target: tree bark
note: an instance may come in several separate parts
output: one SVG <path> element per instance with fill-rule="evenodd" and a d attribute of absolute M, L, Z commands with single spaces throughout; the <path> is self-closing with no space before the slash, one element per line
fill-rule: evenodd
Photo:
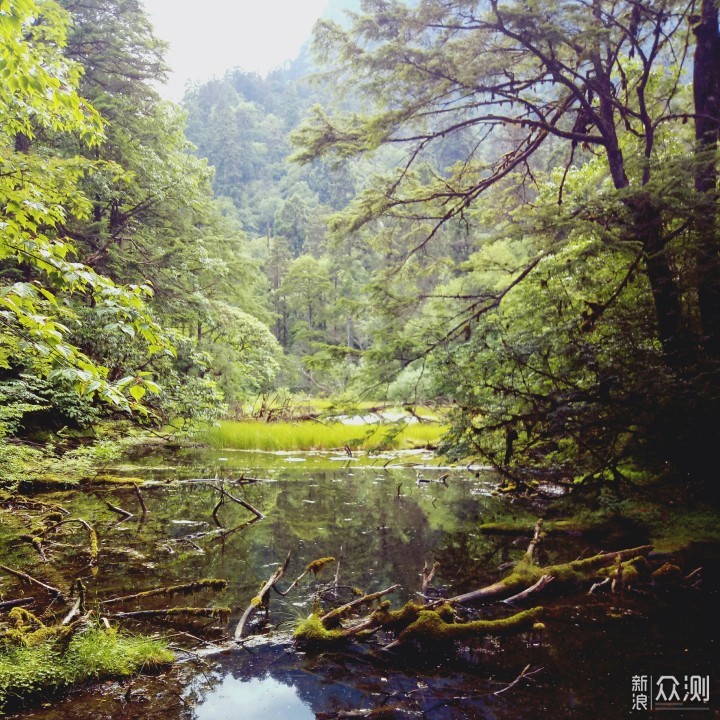
<path fill-rule="evenodd" d="M 695 18 L 694 32 L 696 36 L 693 85 L 694 92 L 696 153 L 695 188 L 701 196 L 696 214 L 697 250 L 696 254 L 698 302 L 705 349 L 709 356 L 720 357 L 720 247 L 717 218 L 718 203 L 716 154 L 720 137 L 720 36 L 717 0 L 702 0 L 699 17 Z"/>

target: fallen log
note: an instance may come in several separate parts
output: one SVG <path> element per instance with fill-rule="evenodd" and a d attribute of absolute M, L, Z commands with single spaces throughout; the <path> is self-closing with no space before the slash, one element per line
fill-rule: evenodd
<path fill-rule="evenodd" d="M 419 615 L 417 620 L 400 633 L 397 639 L 382 649 L 389 650 L 408 643 L 433 644 L 461 641 L 486 636 L 501 636 L 515 634 L 531 629 L 538 620 L 544 608 L 538 606 L 532 609 L 523 611 L 507 618 L 492 620 L 478 620 L 458 623 L 454 622 L 447 622 L 436 610 L 423 610 Z"/>
<path fill-rule="evenodd" d="M 171 619 L 177 617 L 199 617 L 224 620 L 222 621 L 227 621 L 231 612 L 229 607 L 174 607 L 162 609 L 131 611 L 114 613 L 112 617 L 121 618 L 130 618 L 143 619 L 162 618 Z"/>
<path fill-rule="evenodd" d="M 223 579 L 203 579 L 201 580 L 184 584 L 151 589 L 125 596 L 112 598 L 99 601 L 103 605 L 118 604 L 160 596 L 172 596 L 177 594 L 188 595 L 208 589 L 215 591 L 221 591 L 226 589 L 228 585 L 228 581 Z"/>
<path fill-rule="evenodd" d="M 13 608 L 22 606 L 31 605 L 35 602 L 35 597 L 26 597 L 10 600 L 0 601 L 0 611 Z"/>

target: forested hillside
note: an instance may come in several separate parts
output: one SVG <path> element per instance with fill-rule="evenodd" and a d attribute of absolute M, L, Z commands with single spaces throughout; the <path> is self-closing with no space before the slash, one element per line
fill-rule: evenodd
<path fill-rule="evenodd" d="M 373 2 L 331 5 L 315 33 L 314 49 L 263 78 L 238 68 L 189 90 L 180 108 L 158 97 L 156 81 L 164 75 L 163 47 L 136 1 L 23 2 L 4 15 L 3 159 L 3 434 L 42 424 L 85 426 L 110 406 L 159 422 L 234 414 L 255 393 L 272 390 L 451 403 L 454 423 L 443 449 L 452 457 L 476 457 L 502 468 L 519 483 L 550 466 L 559 481 L 600 478 L 617 482 L 648 471 L 698 470 L 715 442 L 719 330 L 717 210 L 717 11 L 710 2 L 691 9 L 673 3 L 598 5 L 593 13 L 548 6 L 530 15 L 518 5 Z"/>

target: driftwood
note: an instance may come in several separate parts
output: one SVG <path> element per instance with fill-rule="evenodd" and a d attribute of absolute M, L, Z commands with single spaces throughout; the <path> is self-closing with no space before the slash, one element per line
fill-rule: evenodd
<path fill-rule="evenodd" d="M 25 582 L 28 582 L 39 586 L 46 590 L 50 594 L 63 602 L 67 601 L 66 595 L 56 587 L 49 585 L 26 573 L 9 567 L 5 565 L 0 564 L 0 570 L 2 570 L 17 577 Z"/>
<path fill-rule="evenodd" d="M 240 640 L 248 635 L 247 625 L 250 617 L 260 608 L 267 608 L 269 600 L 269 593 L 275 584 L 284 577 L 290 562 L 291 553 L 289 551 L 282 566 L 278 567 L 270 578 L 265 583 L 258 594 L 251 600 L 250 604 L 246 609 L 237 626 L 234 635 L 234 641 Z"/>

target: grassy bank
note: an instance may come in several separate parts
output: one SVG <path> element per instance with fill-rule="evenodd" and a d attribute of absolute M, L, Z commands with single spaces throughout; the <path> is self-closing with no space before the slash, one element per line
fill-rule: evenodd
<path fill-rule="evenodd" d="M 44 696 L 75 685 L 110 678 L 120 678 L 129 676 L 143 670 L 152 670 L 171 663 L 174 657 L 165 644 L 148 638 L 130 636 L 102 628 L 93 628 L 75 635 L 64 650 L 60 647 L 61 643 L 50 640 L 38 644 L 14 638 L 15 642 L 6 641 L 0 647 L 0 714 L 6 708 L 19 706 L 24 700 L 37 696 Z"/>
<path fill-rule="evenodd" d="M 298 423 L 285 422 L 269 423 L 258 421 L 223 421 L 216 427 L 209 428 L 200 434 L 199 439 L 217 449 L 260 450 L 270 451 L 315 450 L 341 449 L 346 446 L 354 450 L 394 450 L 436 446 L 446 428 L 438 424 L 381 424 L 354 426 L 335 422 L 325 423 L 310 421 Z"/>

